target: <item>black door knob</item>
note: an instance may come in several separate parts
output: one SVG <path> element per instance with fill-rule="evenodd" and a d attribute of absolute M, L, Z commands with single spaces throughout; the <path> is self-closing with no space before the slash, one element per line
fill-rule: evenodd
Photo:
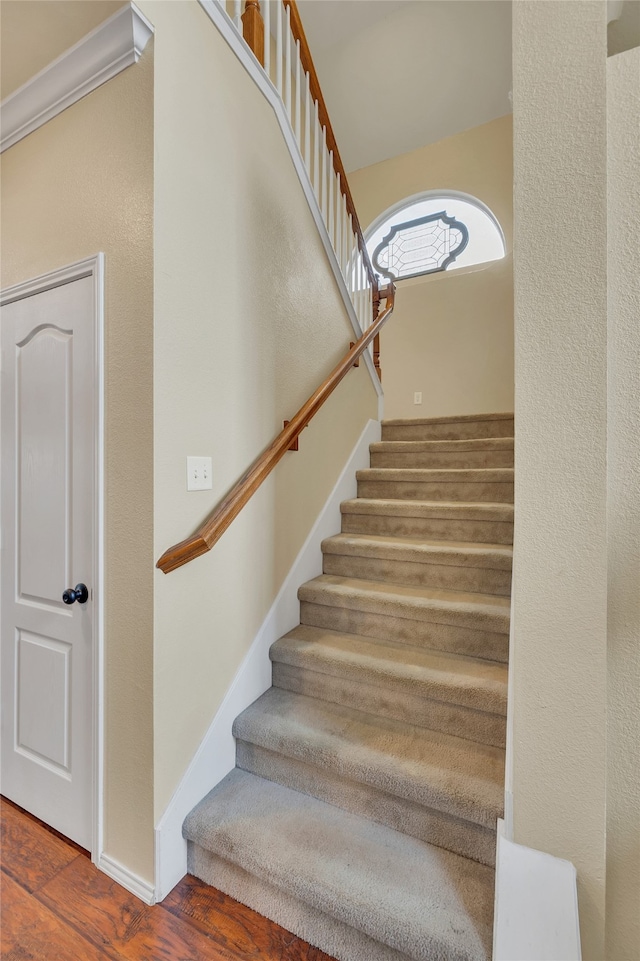
<path fill-rule="evenodd" d="M 74 589 L 66 589 L 61 596 L 64 603 L 70 605 L 77 601 L 78 603 L 83 604 L 88 600 L 89 595 L 88 590 L 85 584 L 79 582 Z"/>

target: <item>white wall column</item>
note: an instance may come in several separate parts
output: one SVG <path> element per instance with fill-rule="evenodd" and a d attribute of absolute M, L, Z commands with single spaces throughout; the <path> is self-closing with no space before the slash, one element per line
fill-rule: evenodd
<path fill-rule="evenodd" d="M 512 784 L 514 841 L 572 861 L 577 867 L 583 958 L 602 961 L 604 954 L 605 866 L 607 558 L 606 519 L 606 310 L 607 225 L 606 206 L 606 5 L 604 0 L 515 0 L 513 9 L 515 234 L 516 524 L 512 685 L 513 699 Z"/>
<path fill-rule="evenodd" d="M 608 186 L 608 511 L 608 653 L 606 935 L 606 957 L 618 961 L 635 961 L 640 955 L 640 707 L 640 360 L 640 239 L 638 235 L 640 208 L 640 47 L 610 57 L 607 63 Z"/>

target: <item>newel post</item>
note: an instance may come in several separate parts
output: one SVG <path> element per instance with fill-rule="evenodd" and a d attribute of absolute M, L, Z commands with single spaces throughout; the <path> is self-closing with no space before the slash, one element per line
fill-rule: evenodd
<path fill-rule="evenodd" d="M 375 334 L 373 344 L 373 357 L 374 367 L 378 375 L 379 380 L 382 381 L 382 375 L 380 361 L 380 337 L 379 332 Z M 373 289 L 373 322 L 376 319 L 380 311 L 380 305 L 381 297 L 379 288 L 376 284 Z"/>
<path fill-rule="evenodd" d="M 244 13 L 242 14 L 243 34 L 244 39 L 262 66 L 264 66 L 264 24 L 260 9 L 260 4 L 259 0 L 246 0 Z"/>

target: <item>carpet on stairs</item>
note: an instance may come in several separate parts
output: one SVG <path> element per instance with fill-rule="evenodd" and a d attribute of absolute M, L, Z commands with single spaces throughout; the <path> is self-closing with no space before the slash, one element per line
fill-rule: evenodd
<path fill-rule="evenodd" d="M 271 646 L 273 686 L 235 720 L 236 768 L 200 802 L 184 822 L 190 872 L 260 912 L 341 961 L 487 961 L 491 956 L 496 819 L 502 815 L 513 522 L 513 414 L 482 415 L 383 422 L 381 443 L 371 445 L 371 467 L 357 473 L 358 497 L 342 504 L 342 530 L 323 542 L 323 574 L 300 587 L 300 625 Z"/>

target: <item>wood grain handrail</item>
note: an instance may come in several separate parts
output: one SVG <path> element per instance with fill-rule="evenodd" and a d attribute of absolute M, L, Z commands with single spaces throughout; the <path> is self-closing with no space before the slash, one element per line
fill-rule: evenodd
<path fill-rule="evenodd" d="M 326 136 L 327 148 L 333 152 L 333 162 L 335 171 L 340 177 L 341 190 L 346 199 L 347 211 L 351 215 L 353 227 L 371 286 L 375 289 L 377 285 L 377 277 L 373 269 L 347 178 L 320 85 L 297 6 L 296 0 L 282 0 L 284 6 L 290 8 L 290 24 L 294 39 L 300 41 L 300 55 L 303 68 L 309 75 L 309 86 L 311 95 L 318 102 L 318 115 L 321 125 L 326 128 Z"/>
<path fill-rule="evenodd" d="M 169 573 L 210 550 L 289 449 L 294 441 L 315 415 L 364 351 L 375 338 L 393 310 L 395 293 L 395 287 L 391 284 L 379 291 L 380 299 L 386 299 L 386 306 L 363 335 L 353 346 L 270 445 L 258 457 L 207 519 L 193 535 L 168 549 L 157 562 L 156 566 L 165 573 Z"/>

